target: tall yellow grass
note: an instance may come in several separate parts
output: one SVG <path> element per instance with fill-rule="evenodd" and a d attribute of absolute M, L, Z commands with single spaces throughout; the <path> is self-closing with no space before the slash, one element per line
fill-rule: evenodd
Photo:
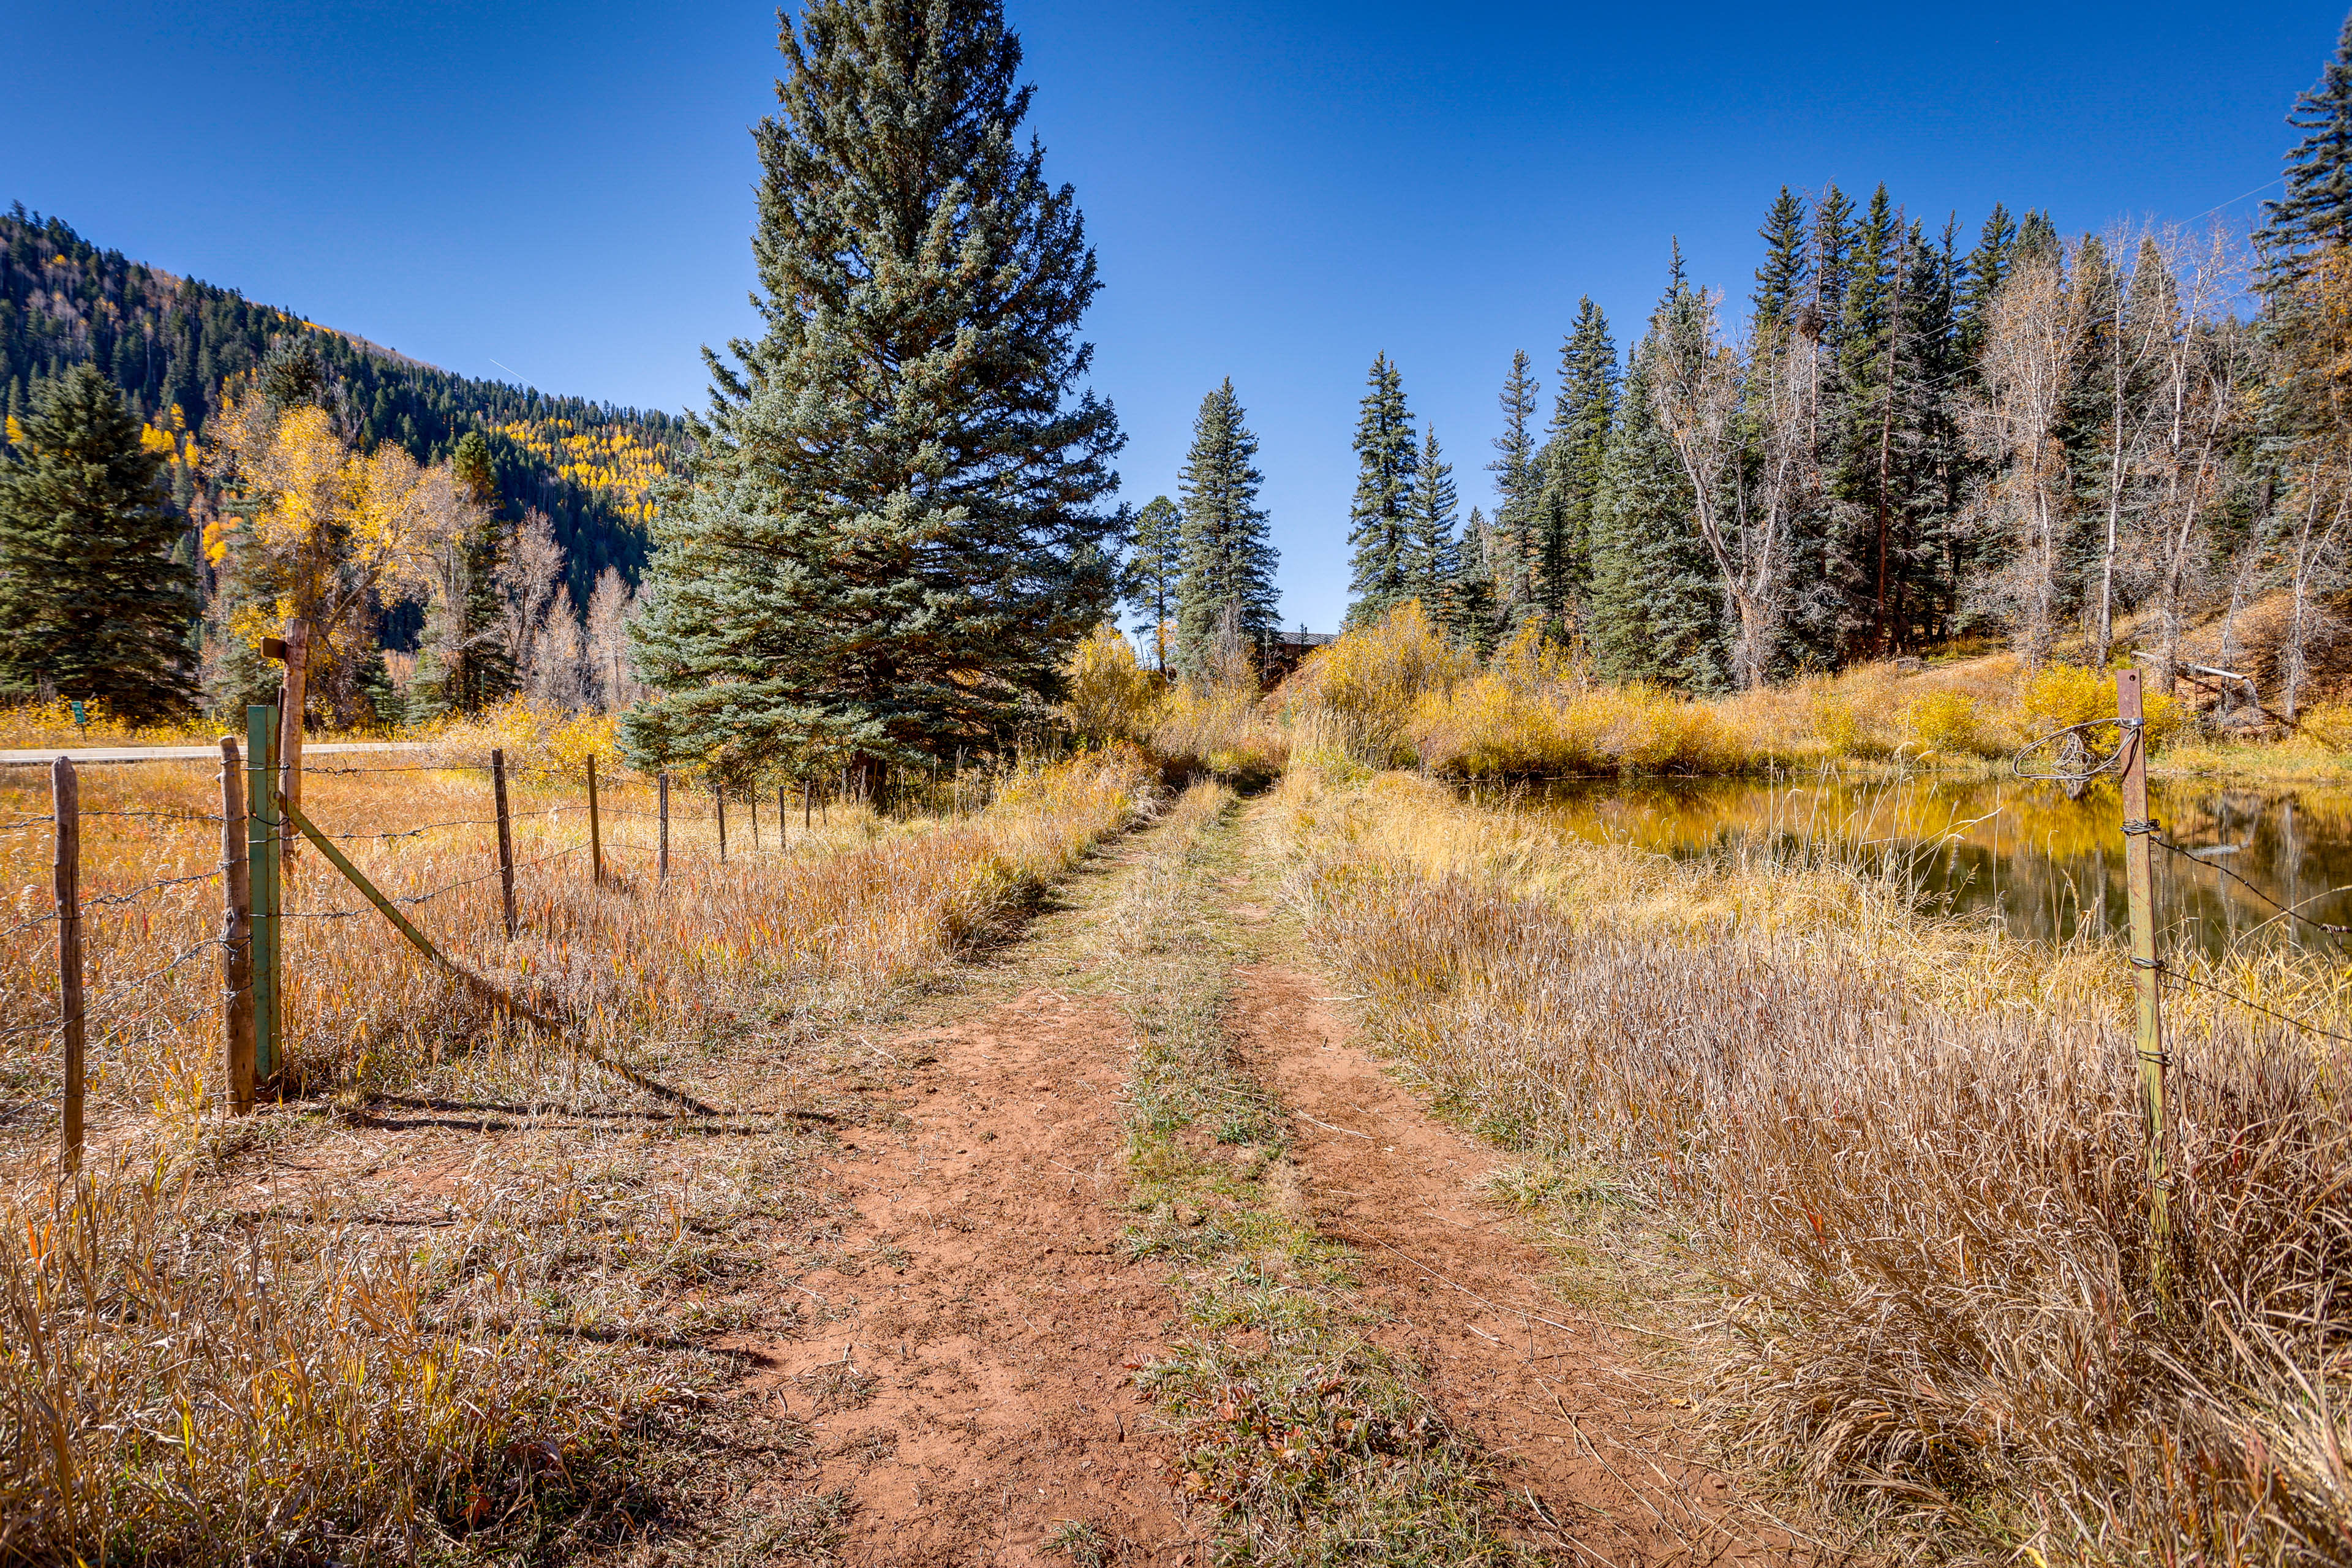
<path fill-rule="evenodd" d="M 1685 865 L 1462 804 L 1438 785 L 1398 776 L 1345 784 L 1294 769 L 1270 816 L 1295 859 L 1313 940 L 1402 1061 L 1452 1112 L 1537 1160 L 1569 1214 L 1595 1192 L 1618 1194 L 1696 1246 L 1724 1288 L 1728 1321 L 1708 1413 L 1731 1442 L 1919 1544 L 1990 1561 L 2282 1563 L 2340 1560 L 2352 1535 L 2352 1374 L 2336 1283 L 2352 1253 L 2352 1154 L 2334 1047 L 2194 989 L 2168 1002 L 2174 1067 L 2169 1235 L 2158 1237 L 2147 1198 L 2126 965 L 2105 947 L 2040 948 L 1918 912 L 1895 865 L 1801 864 L 1738 847 Z M 2352 1031 L 2352 992 L 2340 967 L 2273 949 L 2184 972 L 2345 1033 Z"/>
<path fill-rule="evenodd" d="M 2005 755 L 2063 727 L 2115 713 L 2113 676 L 2060 665 L 2027 674 L 2007 655 L 1906 672 L 1885 663 L 1697 701 L 1639 683 L 1618 686 L 1596 680 L 1578 658 L 1528 628 L 1480 668 L 1454 648 L 1413 602 L 1315 652 L 1274 700 L 1302 747 L 1336 751 L 1379 766 L 1412 765 L 1466 779 L 1636 773 L 1716 774 L 1860 761 L 1971 764 Z M 2151 738 L 2161 747 L 2186 734 L 2193 713 L 2161 692 L 2147 697 Z M 2092 739 L 2111 745 L 2112 730 Z"/>

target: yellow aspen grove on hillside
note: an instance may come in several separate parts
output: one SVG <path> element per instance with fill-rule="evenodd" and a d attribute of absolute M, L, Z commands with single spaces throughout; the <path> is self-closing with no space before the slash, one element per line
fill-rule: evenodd
<path fill-rule="evenodd" d="M 651 491 L 668 473 L 667 451 L 640 439 L 638 431 L 618 424 L 583 428 L 565 418 L 510 422 L 499 427 L 499 433 L 553 467 L 560 476 L 614 503 L 616 510 L 640 527 L 650 523 L 656 511 Z"/>

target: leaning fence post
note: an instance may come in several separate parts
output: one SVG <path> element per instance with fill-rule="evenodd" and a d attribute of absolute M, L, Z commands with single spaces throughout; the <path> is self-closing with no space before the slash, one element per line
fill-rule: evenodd
<path fill-rule="evenodd" d="M 257 1085 L 272 1078 L 278 1066 L 279 986 L 278 852 L 281 847 L 280 825 L 275 803 L 278 711 L 272 704 L 248 706 L 247 754 L 247 841 L 250 907 L 252 1010 L 254 1035 L 254 1072 Z"/>
<path fill-rule="evenodd" d="M 255 1054 L 249 869 L 245 836 L 247 828 L 238 747 L 234 736 L 220 737 L 224 907 L 222 938 L 224 1068 L 231 1111 L 238 1116 L 251 1114 L 255 1101 Z"/>
<path fill-rule="evenodd" d="M 2160 1291 L 2163 1288 L 2169 1232 L 2167 1169 L 2166 1058 L 2161 1018 L 2160 967 L 2156 953 L 2151 841 L 2158 826 L 2149 815 L 2141 671 L 2127 668 L 2116 671 L 2130 954 L 2137 996 L 2137 1061 L 2143 1107 L 2153 1247 L 2150 1270 Z"/>
<path fill-rule="evenodd" d="M 666 883 L 669 868 L 669 778 L 664 770 L 656 774 L 657 793 L 658 837 L 657 863 L 658 879 Z"/>
<path fill-rule="evenodd" d="M 517 933 L 513 880 L 514 868 L 505 765 L 502 749 L 494 748 L 490 753 L 504 924 L 507 938 L 512 942 Z"/>
<path fill-rule="evenodd" d="M 79 1169 L 84 1141 L 84 1081 L 86 1034 L 81 945 L 81 917 L 79 905 L 79 838 L 78 780 L 72 762 L 60 755 L 52 764 L 53 818 L 55 832 L 54 887 L 58 933 L 59 1013 L 63 1065 L 61 1171 L 69 1177 Z"/>
<path fill-rule="evenodd" d="M 587 799 L 592 858 L 592 876 L 593 885 L 601 886 L 604 879 L 595 754 L 590 753 L 586 760 Z"/>

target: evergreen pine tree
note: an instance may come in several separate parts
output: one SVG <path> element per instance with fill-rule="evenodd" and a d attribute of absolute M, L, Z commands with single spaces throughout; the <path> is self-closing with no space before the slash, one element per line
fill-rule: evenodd
<path fill-rule="evenodd" d="M 2273 284 L 2301 276 L 2315 253 L 2325 248 L 2352 247 L 2352 17 L 2347 17 L 2335 52 L 2317 84 L 2298 97 L 2286 122 L 2306 134 L 2287 154 L 2286 191 L 2281 198 L 2264 203 L 2265 224 L 2254 237 L 2263 256 L 2266 279 Z"/>
<path fill-rule="evenodd" d="M 1854 237 L 1854 206 L 1834 184 L 1828 185 L 1814 205 L 1811 241 L 1811 295 L 1799 327 L 1808 336 L 1819 338 L 1832 353 L 1837 350 L 1836 333 L 1849 282 L 1848 271 Z"/>
<path fill-rule="evenodd" d="M 1443 460 L 1441 447 L 1433 426 L 1424 430 L 1408 506 L 1408 543 L 1402 596 L 1418 599 L 1433 623 L 1443 626 L 1453 624 L 1454 589 L 1460 568 L 1455 531 L 1458 500 L 1451 465 Z"/>
<path fill-rule="evenodd" d="M 1255 505 L 1263 477 L 1254 465 L 1258 440 L 1248 429 L 1230 377 L 1206 396 L 1195 419 L 1193 440 L 1181 476 L 1183 574 L 1178 594 L 1178 665 L 1187 675 L 1201 679 L 1215 673 L 1221 657 L 1239 651 L 1220 646 L 1228 628 L 1246 645 L 1255 646 L 1276 628 L 1274 574 L 1278 558 L 1268 536 L 1266 513 Z"/>
<path fill-rule="evenodd" d="M 45 688 L 62 697 L 102 700 L 118 717 L 142 723 L 186 710 L 194 695 L 186 628 L 197 607 L 190 575 L 171 556 L 182 529 L 164 503 L 162 458 L 142 445 L 140 421 L 127 410 L 115 385 L 93 365 L 81 363 L 42 384 L 8 457 L 0 460 L 0 686 L 27 696 Z"/>
<path fill-rule="evenodd" d="M 1557 636 L 1582 618 L 1591 575 L 1593 509 L 1616 413 L 1620 368 L 1606 316 L 1585 296 L 1561 351 L 1559 384 L 1547 441 L 1538 458 L 1543 485 L 1539 513 L 1541 528 L 1536 578 L 1545 625 Z"/>
<path fill-rule="evenodd" d="M 1410 593 L 1407 584 L 1412 543 L 1410 509 L 1416 461 L 1411 417 L 1402 394 L 1399 371 L 1381 353 L 1371 364 L 1353 444 L 1360 469 L 1350 512 L 1349 542 L 1352 548 L 1349 626 L 1376 622 Z"/>
<path fill-rule="evenodd" d="M 1487 465 L 1494 476 L 1498 507 L 1490 523 L 1491 543 L 1487 563 L 1500 607 L 1513 625 L 1541 616 L 1535 594 L 1535 573 L 1541 552 L 1540 519 L 1543 476 L 1535 460 L 1537 449 L 1531 427 L 1540 387 L 1530 373 L 1531 360 L 1524 351 L 1516 352 L 1498 400 L 1504 416 L 1504 432 L 1492 442 L 1497 457 Z"/>
<path fill-rule="evenodd" d="M 658 514 L 647 608 L 634 626 L 638 670 L 663 696 L 630 712 L 624 737 L 641 763 L 698 757 L 724 766 L 782 756 L 900 757 L 990 742 L 1016 725 L 1026 703 L 1054 693 L 1065 651 L 1112 612 L 1118 515 L 1104 509 L 1121 438 L 1111 408 L 1081 388 L 1093 352 L 1076 333 L 1098 283 L 1073 191 L 1045 183 L 1042 146 L 1018 138 L 1031 92 L 1018 81 L 1023 52 L 996 0 L 936 0 L 923 7 L 811 0 L 782 31 L 781 111 L 756 129 L 762 166 L 754 249 L 765 335 L 706 357 L 714 384 L 689 481 Z"/>
<path fill-rule="evenodd" d="M 1166 670 L 1169 650 L 1163 630 L 1175 608 L 1177 591 L 1182 574 L 1181 519 L 1178 508 L 1166 495 L 1156 496 L 1136 513 L 1131 538 L 1132 552 L 1128 569 L 1128 602 L 1140 618 L 1134 628 L 1152 637 L 1157 668 Z"/>
<path fill-rule="evenodd" d="M 1832 503 L 1831 532 L 1822 557 L 1832 602 L 1811 626 L 1815 643 L 1838 666 L 1881 652 L 1882 623 L 1887 595 L 1892 503 L 1882 479 L 1895 412 L 1894 381 L 1902 346 L 1895 317 L 1898 280 L 1908 259 L 1899 252 L 1906 230 L 1883 183 L 1876 187 L 1855 227 L 1846 268 L 1847 283 L 1835 336 L 1834 413 L 1827 485 Z"/>
<path fill-rule="evenodd" d="M 1960 346 L 1965 365 L 1974 366 L 1989 329 L 1990 305 L 2014 264 L 2018 228 L 2004 206 L 1997 202 L 1980 228 L 1978 243 L 1965 260 L 1965 276 L 1959 284 Z"/>
<path fill-rule="evenodd" d="M 1587 642 L 1602 674 L 1618 680 L 1654 680 L 1698 694 L 1724 689 L 1728 666 L 1722 595 L 1711 557 L 1694 523 L 1695 507 L 1683 466 L 1655 413 L 1651 385 L 1662 332 L 1688 328 L 1697 305 L 1687 282 L 1675 281 L 1637 352 L 1628 374 L 1618 427 L 1609 447 L 1596 513 L 1594 572 Z"/>
<path fill-rule="evenodd" d="M 1783 184 L 1759 233 L 1767 250 L 1755 273 L 1756 287 L 1750 297 L 1755 319 L 1759 324 L 1785 321 L 1806 300 L 1811 267 L 1806 245 L 1806 204 Z"/>

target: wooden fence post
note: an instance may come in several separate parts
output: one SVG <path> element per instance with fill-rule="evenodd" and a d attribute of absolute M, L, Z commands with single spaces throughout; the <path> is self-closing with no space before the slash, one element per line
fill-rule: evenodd
<path fill-rule="evenodd" d="M 810 831 L 813 819 L 811 782 L 804 776 L 802 782 L 802 801 L 803 811 L 803 829 L 804 835 Z"/>
<path fill-rule="evenodd" d="M 718 857 L 719 864 L 725 864 L 727 846 L 723 785 L 714 783 L 714 799 L 715 803 L 718 842 Z"/>
<path fill-rule="evenodd" d="M 657 773 L 658 850 L 657 855 L 658 879 L 666 883 L 669 868 L 669 782 L 667 771 Z"/>
<path fill-rule="evenodd" d="M 55 832 L 54 886 L 58 934 L 59 1016 L 63 1062 L 61 1172 L 69 1178 L 79 1167 L 84 1140 L 84 1082 L 86 1037 L 79 881 L 79 829 L 77 773 L 70 761 L 60 755 L 52 764 L 53 818 Z"/>
<path fill-rule="evenodd" d="M 279 732 L 277 755 L 278 770 L 278 793 L 299 808 L 302 798 L 303 708 L 306 700 L 307 658 L 311 627 L 306 618 L 290 618 L 285 625 L 285 667 L 278 713 Z M 299 840 L 281 835 L 279 857 L 280 877 L 286 875 Z"/>
<path fill-rule="evenodd" d="M 223 1015 L 226 1082 L 232 1114 L 250 1115 L 255 1106 L 255 1053 L 249 872 L 246 837 L 247 826 L 237 742 L 234 736 L 220 737 L 224 910 L 222 940 Z"/>
<path fill-rule="evenodd" d="M 270 1079 L 278 1070 L 280 1044 L 278 995 L 280 936 L 278 874 L 282 832 L 275 803 L 278 714 L 274 705 L 249 705 L 247 746 L 248 896 L 250 900 L 252 1009 L 254 1031 L 254 1071 L 257 1086 Z"/>
<path fill-rule="evenodd" d="M 596 765 L 595 754 L 590 753 L 586 760 L 587 799 L 592 855 L 592 878 L 594 885 L 602 886 L 604 879 Z"/>
<path fill-rule="evenodd" d="M 491 752 L 495 811 L 505 933 L 511 942 L 518 932 L 514 896 L 514 868 L 505 765 L 502 749 L 494 748 Z"/>
<path fill-rule="evenodd" d="M 756 855 L 760 848 L 759 826 L 757 814 L 759 792 L 754 784 L 747 788 L 747 798 L 752 845 Z"/>
<path fill-rule="evenodd" d="M 2141 671 L 2130 668 L 2116 671 L 2120 752 L 2123 759 L 2122 786 L 2130 956 L 2137 996 L 2137 1061 L 2143 1107 L 2154 1252 L 2150 1270 L 2159 1291 L 2164 1290 L 2169 1230 L 2167 1178 L 2166 1059 L 2161 1016 L 2160 967 L 2156 953 L 2151 840 L 2158 826 L 2149 816 Z"/>
<path fill-rule="evenodd" d="M 789 817 L 787 795 L 785 786 L 780 784 L 778 787 L 778 802 L 777 812 L 780 851 L 787 850 L 789 847 L 788 826 Z"/>

